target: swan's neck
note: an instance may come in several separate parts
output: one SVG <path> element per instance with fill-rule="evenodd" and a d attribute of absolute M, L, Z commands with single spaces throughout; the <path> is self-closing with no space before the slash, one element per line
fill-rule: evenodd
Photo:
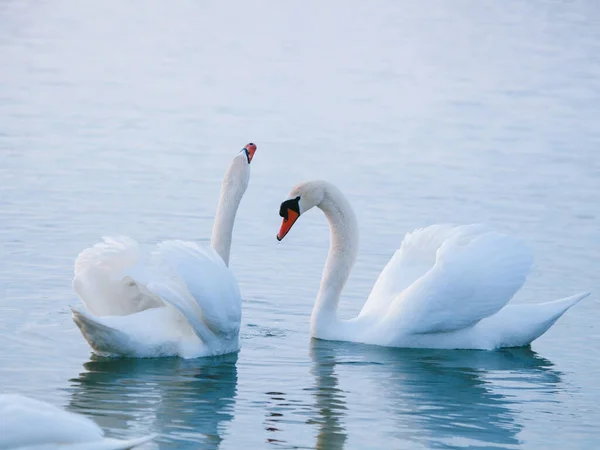
<path fill-rule="evenodd" d="M 211 247 L 220 255 L 227 266 L 229 266 L 230 253 L 233 229 L 236 215 L 239 205 L 247 187 L 247 179 L 240 172 L 240 167 L 235 160 L 230 166 L 223 180 L 212 232 L 211 241 Z"/>
<path fill-rule="evenodd" d="M 322 276 L 320 289 L 311 316 L 311 332 L 314 337 L 328 338 L 335 326 L 340 324 L 337 314 L 338 303 L 343 289 L 356 259 L 359 238 L 358 225 L 355 214 L 347 200 L 339 190 L 329 184 L 325 190 L 324 198 L 317 206 L 323 211 L 329 222 L 331 238 L 330 247 Z"/>

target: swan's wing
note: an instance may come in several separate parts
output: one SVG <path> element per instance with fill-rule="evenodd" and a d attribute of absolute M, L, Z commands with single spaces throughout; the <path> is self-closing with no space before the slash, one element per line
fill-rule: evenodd
<path fill-rule="evenodd" d="M 104 237 L 103 241 L 81 252 L 75 261 L 73 287 L 84 303 L 89 311 L 98 316 L 132 314 L 154 307 L 163 306 L 163 302 L 143 285 L 155 276 L 147 260 L 136 241 L 126 237 Z"/>
<path fill-rule="evenodd" d="M 377 315 L 385 314 L 393 300 L 397 295 L 430 270 L 436 262 L 436 254 L 443 242 L 456 232 L 456 227 L 449 224 L 437 224 L 425 228 L 419 229 L 405 235 L 401 245 L 380 274 L 361 312 L 361 316 L 376 314 Z"/>
<path fill-rule="evenodd" d="M 167 264 L 169 271 L 169 279 L 149 284 L 148 287 L 162 298 L 175 306 L 188 320 L 194 328 L 200 322 L 206 325 L 217 336 L 238 335 L 241 317 L 241 298 L 237 283 L 231 271 L 224 263 L 222 259 L 213 249 L 202 247 L 195 243 L 177 240 L 161 242 L 155 254 L 163 264 Z"/>
<path fill-rule="evenodd" d="M 202 247 L 192 242 L 170 241 L 160 242 L 152 255 L 146 255 L 135 240 L 124 237 L 105 237 L 102 242 L 80 253 L 75 263 L 74 288 L 90 312 L 97 316 L 125 316 L 168 304 L 172 305 L 184 316 L 195 332 L 207 344 L 217 336 L 221 337 L 238 332 L 241 316 L 241 300 L 236 281 L 220 256 L 212 249 Z"/>
<path fill-rule="evenodd" d="M 530 250 L 518 240 L 507 235 L 470 226 L 457 228 L 453 234 L 438 248 L 435 265 L 427 272 L 394 298 L 389 311 L 389 317 L 406 331 L 414 333 L 426 333 L 447 332 L 471 326 L 480 320 L 497 312 L 505 305 L 522 286 L 531 268 L 533 260 Z"/>

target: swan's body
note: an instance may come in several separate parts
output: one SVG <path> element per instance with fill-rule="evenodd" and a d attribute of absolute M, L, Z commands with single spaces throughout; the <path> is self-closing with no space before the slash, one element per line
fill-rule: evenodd
<path fill-rule="evenodd" d="M 380 275 L 358 317 L 348 320 L 341 320 L 337 314 L 339 298 L 356 258 L 358 245 L 358 227 L 355 215 L 347 200 L 335 186 L 323 181 L 313 181 L 298 185 L 292 191 L 289 199 L 282 203 L 280 213 L 284 219 L 278 238 L 282 239 L 300 215 L 314 206 L 321 209 L 329 221 L 331 232 L 331 245 L 323 273 L 321 285 L 311 317 L 311 335 L 316 338 L 364 343 L 395 347 L 463 349 L 490 349 L 525 346 L 546 332 L 564 312 L 590 293 L 584 293 L 560 300 L 540 304 L 506 305 L 522 286 L 532 266 L 532 256 L 529 250 L 515 238 L 494 231 L 482 225 L 453 226 L 449 225 L 435 225 L 407 234 L 400 247 Z"/>
<path fill-rule="evenodd" d="M 113 450 L 134 448 L 152 440 L 154 436 L 150 436 L 129 440 L 106 439 L 102 430 L 91 420 L 81 415 L 65 411 L 47 403 L 16 394 L 0 394 L 0 449 L 31 450 L 56 450 L 60 449 L 79 450 Z"/>
<path fill-rule="evenodd" d="M 241 317 L 241 296 L 235 279 L 228 266 L 233 226 L 237 209 L 248 184 L 250 175 L 250 163 L 256 147 L 250 143 L 231 163 L 223 181 L 220 199 L 216 214 L 210 248 L 205 248 L 193 242 L 175 241 L 160 242 L 153 251 L 146 251 L 134 240 L 126 237 L 108 238 L 81 253 L 75 263 L 73 286 L 85 305 L 85 309 L 73 309 L 73 319 L 96 353 L 108 356 L 146 357 L 177 356 L 188 358 L 219 355 L 237 351 L 239 347 L 239 332 Z"/>

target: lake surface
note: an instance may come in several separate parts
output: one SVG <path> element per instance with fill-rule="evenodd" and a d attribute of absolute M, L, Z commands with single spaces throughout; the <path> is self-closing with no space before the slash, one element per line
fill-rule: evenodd
<path fill-rule="evenodd" d="M 148 448 L 172 449 L 307 448 L 331 449 L 472 448 L 597 448 L 600 444 L 600 311 L 600 127 L 600 7 L 596 1 L 491 1 L 259 2 L 0 0 L 0 391 L 24 393 L 93 418 L 111 436 L 136 436 L 154 431 L 160 435 Z M 309 340 L 309 319 L 328 245 L 328 225 L 316 211 L 303 217 L 283 243 L 277 244 L 278 206 L 295 183 L 325 177 L 347 193 L 360 221 L 361 251 L 340 306 L 346 318 L 358 312 L 376 278 L 408 230 L 432 224 L 485 222 L 525 239 L 535 252 L 536 267 L 514 302 L 545 302 L 590 289 L 593 294 L 571 310 L 530 348 L 492 352 L 403 350 Z M 231 263 L 244 297 L 241 352 L 216 359 L 96 360 L 70 317 L 69 305 L 80 304 L 70 286 L 75 255 L 105 235 L 125 234 L 149 245 L 171 237 L 208 243 L 222 175 L 230 159 L 250 140 L 258 145 L 251 182 L 237 217 Z"/>

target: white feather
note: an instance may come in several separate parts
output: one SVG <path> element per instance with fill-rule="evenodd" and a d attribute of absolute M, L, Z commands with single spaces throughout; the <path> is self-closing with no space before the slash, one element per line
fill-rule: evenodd
<path fill-rule="evenodd" d="M 507 304 L 524 283 L 533 263 L 531 252 L 515 238 L 479 227 L 475 231 L 473 227 L 457 227 L 448 234 L 436 253 L 436 258 L 434 266 L 402 291 L 391 293 L 392 300 L 389 313 L 407 333 L 432 333 L 447 332 L 471 326 L 484 318 L 496 313 Z M 388 276 L 393 277 L 396 272 L 390 271 Z"/>
<path fill-rule="evenodd" d="M 154 274 L 148 256 L 143 254 L 137 242 L 127 237 L 104 237 L 103 241 L 81 252 L 75 262 L 73 288 L 82 299 L 90 312 L 98 316 L 134 314 L 149 308 L 163 306 L 163 302 L 148 290 L 143 283 L 152 278 Z"/>
<path fill-rule="evenodd" d="M 451 234 L 454 227 L 448 224 L 437 224 L 411 232 L 406 234 L 399 249 L 394 254 L 377 279 L 366 302 L 361 311 L 361 315 L 377 314 L 386 311 L 393 298 L 430 270 L 435 264 L 437 251 L 440 246 Z"/>
<path fill-rule="evenodd" d="M 154 436 L 150 436 L 129 440 L 106 439 L 102 430 L 91 420 L 81 415 L 65 411 L 47 403 L 17 394 L 0 394 L 0 449 L 39 450 L 63 449 L 76 450 L 109 450 L 128 449 L 136 447 L 152 440 Z"/>
<path fill-rule="evenodd" d="M 187 311 L 201 313 L 204 323 L 216 334 L 230 337 L 239 333 L 239 325 L 241 318 L 241 298 L 238 286 L 232 273 L 225 265 L 220 256 L 212 248 L 205 248 L 191 242 L 177 241 L 161 242 L 155 254 L 163 260 L 172 269 L 178 280 L 181 294 L 186 287 L 188 296 L 181 295 L 182 304 L 180 309 L 185 316 Z M 180 304 L 178 300 L 171 303 Z"/>
<path fill-rule="evenodd" d="M 96 353 L 109 356 L 150 357 L 178 355 L 184 357 L 210 356 L 235 351 L 239 348 L 238 334 L 241 317 L 241 297 L 233 274 L 214 250 L 203 248 L 193 242 L 171 241 L 159 243 L 153 252 L 144 252 L 138 243 L 128 238 L 104 238 L 104 242 L 84 251 L 77 260 L 73 285 L 85 305 L 85 310 L 73 310 L 73 319 Z"/>

